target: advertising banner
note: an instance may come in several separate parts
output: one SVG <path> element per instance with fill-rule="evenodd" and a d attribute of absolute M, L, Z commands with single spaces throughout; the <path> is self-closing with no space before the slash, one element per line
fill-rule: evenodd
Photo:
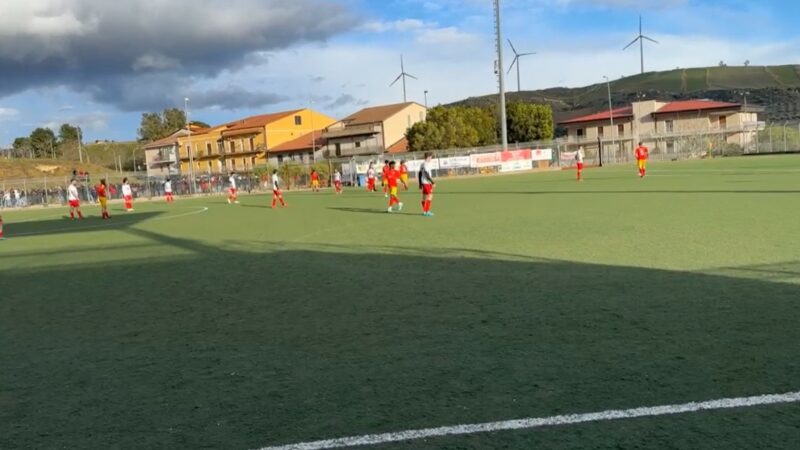
<path fill-rule="evenodd" d="M 553 155 L 553 150 L 548 148 L 549 149 L 540 149 L 532 150 L 532 158 L 530 158 L 534 161 L 552 161 Z"/>
<path fill-rule="evenodd" d="M 531 160 L 531 150 L 517 150 L 502 152 L 501 155 L 501 160 L 503 163 L 515 161 L 520 161 Z"/>
<path fill-rule="evenodd" d="M 470 166 L 473 168 L 481 168 L 499 166 L 502 164 L 501 153 L 499 152 L 490 153 L 476 154 L 470 155 Z"/>
<path fill-rule="evenodd" d="M 522 160 L 503 162 L 500 168 L 500 172 L 505 172 L 524 171 L 533 169 L 533 161 L 529 159 L 527 160 Z"/>
<path fill-rule="evenodd" d="M 469 168 L 471 164 L 471 158 L 468 156 L 460 156 L 456 157 L 439 158 L 438 160 L 440 169 L 448 169 Z"/>

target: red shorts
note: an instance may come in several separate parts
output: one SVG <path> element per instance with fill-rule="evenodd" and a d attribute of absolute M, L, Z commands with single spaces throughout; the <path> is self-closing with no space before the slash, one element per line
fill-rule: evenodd
<path fill-rule="evenodd" d="M 337 181 L 335 182 L 335 186 L 337 189 L 341 188 L 342 184 L 341 181 Z"/>
<path fill-rule="evenodd" d="M 127 202 L 131 202 L 132 200 L 132 196 L 124 196 L 124 200 Z"/>
<path fill-rule="evenodd" d="M 433 185 L 431 184 L 423 184 L 423 195 L 431 195 L 433 192 Z"/>
<path fill-rule="evenodd" d="M 577 169 L 579 170 L 583 170 L 584 168 L 584 163 L 577 163 Z"/>
<path fill-rule="evenodd" d="M 77 208 L 81 205 L 80 204 L 79 200 L 70 200 L 69 202 L 69 206 L 73 208 Z"/>
<path fill-rule="evenodd" d="M 166 191 L 165 196 L 170 197 L 174 196 L 173 195 L 173 193 L 171 192 L 167 192 Z"/>
<path fill-rule="evenodd" d="M 282 195 L 282 191 L 280 189 L 276 190 L 274 188 L 273 193 L 273 195 L 276 196 L 280 196 Z"/>
<path fill-rule="evenodd" d="M 229 190 L 231 195 L 234 195 L 234 197 L 237 193 L 237 189 L 235 188 L 230 188 Z"/>

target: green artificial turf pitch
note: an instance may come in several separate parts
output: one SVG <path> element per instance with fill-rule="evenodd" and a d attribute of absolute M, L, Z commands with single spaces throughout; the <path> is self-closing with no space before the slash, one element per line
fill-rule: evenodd
<path fill-rule="evenodd" d="M 270 210 L 268 196 L 245 196 L 236 207 L 219 198 L 140 203 L 127 215 L 114 205 L 110 222 L 100 221 L 97 207 L 86 207 L 91 218 L 75 223 L 65 220 L 63 208 L 3 213 L 8 240 L 0 242 L 0 448 L 188 448 L 247 449 L 353 435 L 798 391 L 800 380 L 800 155 L 651 164 L 649 177 L 640 181 L 633 166 L 586 170 L 586 182 L 576 183 L 572 171 L 439 180 L 431 218 L 420 217 L 419 191 L 403 192 L 404 213 L 388 215 L 384 196 L 351 189 L 339 198 L 331 193 L 287 193 L 289 209 Z M 383 445 L 379 449 L 799 448 L 800 404 L 791 404 L 442 438 Z"/>

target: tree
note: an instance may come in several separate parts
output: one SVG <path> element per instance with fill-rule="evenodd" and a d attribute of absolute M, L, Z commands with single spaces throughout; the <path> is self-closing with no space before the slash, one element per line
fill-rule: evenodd
<path fill-rule="evenodd" d="M 12 145 L 12 149 L 16 157 L 26 157 L 33 158 L 33 155 L 29 137 L 19 137 L 14 140 Z"/>
<path fill-rule="evenodd" d="M 417 123 L 408 130 L 406 136 L 409 141 L 409 146 L 412 151 L 423 151 L 454 148 L 462 148 L 488 145 L 496 141 L 496 130 L 492 113 L 488 109 L 473 107 L 451 107 L 437 106 L 429 110 L 426 121 Z"/>
<path fill-rule="evenodd" d="M 553 138 L 554 134 L 554 127 L 552 110 L 549 105 L 541 105 L 515 102 L 508 105 L 507 110 L 508 137 L 510 142 L 529 142 L 541 140 L 549 140 Z"/>
<path fill-rule="evenodd" d="M 186 127 L 186 117 L 184 111 L 176 108 L 166 109 L 160 113 L 154 112 L 143 113 L 138 132 L 140 141 L 145 142 L 151 142 L 165 137 L 177 131 Z"/>
<path fill-rule="evenodd" d="M 69 124 L 62 124 L 59 130 L 59 134 L 58 139 L 60 143 L 71 142 L 77 142 L 79 138 L 79 132 L 78 128 Z"/>
<path fill-rule="evenodd" d="M 750 61 L 748 60 L 747 60 L 744 62 L 744 66 L 747 67 L 751 66 L 750 65 Z"/>
<path fill-rule="evenodd" d="M 31 134 L 29 140 L 33 155 L 38 158 L 51 156 L 54 153 L 56 145 L 56 137 L 54 132 L 48 128 L 41 128 L 41 127 L 34 130 Z"/>

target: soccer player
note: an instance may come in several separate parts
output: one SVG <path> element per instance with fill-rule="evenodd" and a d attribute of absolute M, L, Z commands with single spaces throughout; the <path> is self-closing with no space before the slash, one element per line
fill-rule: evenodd
<path fill-rule="evenodd" d="M 133 206 L 133 195 L 131 187 L 128 182 L 128 177 L 123 178 L 122 191 L 125 207 L 126 211 L 129 212 L 134 211 Z"/>
<path fill-rule="evenodd" d="M 418 176 L 419 186 L 422 191 L 422 202 L 423 216 L 430 217 L 434 215 L 430 210 L 432 202 L 435 183 L 432 177 L 430 168 L 433 154 L 428 151 L 425 155 L 425 159 L 420 168 Z"/>
<path fill-rule="evenodd" d="M 315 192 L 319 192 L 320 188 L 320 181 L 318 172 L 316 170 L 312 169 L 310 176 L 311 176 L 311 183 L 312 191 Z"/>
<path fill-rule="evenodd" d="M 382 184 L 383 192 L 386 198 L 390 197 L 389 196 L 388 191 L 388 184 L 387 175 L 390 168 L 389 164 L 389 160 L 385 160 L 384 165 L 382 169 Z"/>
<path fill-rule="evenodd" d="M 408 191 L 408 182 L 409 178 L 408 171 L 405 160 L 401 160 L 399 167 L 400 180 L 403 185 L 404 189 L 404 191 Z"/>
<path fill-rule="evenodd" d="M 342 194 L 342 177 L 341 173 L 337 168 L 334 173 L 334 181 L 335 193 L 338 194 Z"/>
<path fill-rule="evenodd" d="M 386 173 L 386 178 L 390 196 L 389 205 L 387 212 L 392 214 L 394 205 L 397 205 L 398 211 L 402 211 L 403 207 L 403 203 L 399 201 L 398 192 L 398 180 L 400 176 L 400 172 L 395 169 L 396 162 L 392 160 L 389 164 L 389 169 Z"/>
<path fill-rule="evenodd" d="M 576 153 L 575 158 L 577 170 L 577 181 L 582 181 L 582 174 L 584 167 L 584 153 L 583 146 L 581 146 Z"/>
<path fill-rule="evenodd" d="M 288 207 L 282 196 L 282 192 L 280 186 L 280 179 L 277 170 L 273 170 L 272 179 L 273 194 L 272 205 L 273 210 L 276 206 L 276 202 L 280 199 L 280 202 L 283 207 Z"/>
<path fill-rule="evenodd" d="M 374 167 L 372 163 L 370 163 L 367 173 L 367 192 L 376 192 L 376 173 Z"/>
<path fill-rule="evenodd" d="M 3 223 L 2 216 L 0 216 L 0 241 L 5 240 L 5 238 L 3 232 Z"/>
<path fill-rule="evenodd" d="M 167 178 L 164 183 L 164 189 L 166 202 L 169 204 L 174 203 L 172 184 L 171 179 Z"/>
<path fill-rule="evenodd" d="M 82 213 L 80 208 L 79 191 L 78 193 L 77 182 L 74 178 L 70 180 L 70 184 L 67 189 L 67 193 L 70 210 L 70 216 L 71 220 L 75 220 L 75 213 L 77 213 L 79 219 L 83 219 Z"/>
<path fill-rule="evenodd" d="M 646 174 L 647 168 L 646 170 L 647 161 L 649 157 L 649 151 L 648 147 L 644 146 L 642 142 L 639 142 L 639 146 L 636 148 L 635 153 L 640 178 L 644 178 Z"/>
<path fill-rule="evenodd" d="M 237 186 L 236 173 L 232 171 L 229 180 L 229 185 L 230 183 L 228 202 L 230 204 L 232 203 L 239 204 L 238 198 L 237 194 L 238 194 Z"/>
<path fill-rule="evenodd" d="M 99 203 L 101 207 L 101 216 L 103 220 L 110 219 L 107 206 L 108 201 L 107 196 L 107 187 L 105 179 L 101 179 L 99 183 L 95 188 L 98 198 Z"/>

